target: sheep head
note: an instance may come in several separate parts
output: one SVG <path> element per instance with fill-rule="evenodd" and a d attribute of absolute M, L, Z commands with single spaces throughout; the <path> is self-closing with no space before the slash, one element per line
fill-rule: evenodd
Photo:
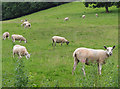
<path fill-rule="evenodd" d="M 104 47 L 106 50 L 107 55 L 110 56 L 112 55 L 112 52 L 115 47 L 116 46 L 111 47 L 108 47 L 104 46 Z"/>

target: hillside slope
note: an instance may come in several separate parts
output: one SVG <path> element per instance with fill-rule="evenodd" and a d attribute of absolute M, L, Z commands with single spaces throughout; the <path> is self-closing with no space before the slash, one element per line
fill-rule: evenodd
<path fill-rule="evenodd" d="M 17 41 L 13 44 L 11 39 L 7 39 L 2 41 L 2 65 L 3 81 L 2 86 L 7 87 L 14 86 L 14 78 L 16 62 L 18 59 L 17 54 L 13 60 L 12 55 L 12 49 L 15 44 L 17 44 L 24 45 L 28 50 L 28 52 L 32 54 L 30 60 L 26 60 L 25 56 L 21 59 L 24 61 L 26 72 L 27 70 L 28 74 L 32 76 L 31 82 L 30 86 L 36 86 L 41 87 L 45 86 L 45 87 L 49 86 L 53 87 L 57 86 L 62 87 L 72 87 L 70 86 L 77 87 L 117 87 L 118 85 L 118 67 L 117 69 L 118 61 L 118 9 L 114 7 L 110 8 L 111 13 L 104 13 L 106 9 L 102 8 L 96 9 L 89 8 L 85 8 L 82 2 L 73 2 L 72 3 L 68 3 L 60 6 L 49 9 L 35 13 L 30 15 L 15 19 L 6 21 L 3 21 L 3 25 L 2 32 L 3 33 L 7 31 L 10 32 L 10 35 L 15 34 L 20 34 L 24 36 L 27 40 L 29 42 L 27 43 L 22 42 L 21 44 Z M 104 49 L 103 45 L 110 46 L 116 45 L 116 47 L 114 51 L 113 50 L 113 55 L 108 59 L 105 65 L 103 65 L 102 74 L 101 76 L 98 76 L 97 71 L 97 65 L 89 66 L 86 65 L 85 68 L 86 73 L 86 77 L 85 78 L 81 69 L 82 67 L 81 63 L 79 63 L 75 71 L 75 75 L 72 75 L 72 70 L 74 62 L 72 55 L 75 49 L 79 47 L 85 47 L 97 49 Z M 52 42 L 51 38 L 55 35 L 62 36 L 69 40 L 71 42 L 68 46 L 64 43 L 62 47 L 59 43 L 56 47 L 52 47 Z M 23 19 L 29 19 L 27 20 L 31 22 L 31 26 L 32 25 L 30 29 L 25 29 L 21 26 L 21 22 L 19 22 Z M 65 16 L 66 17 L 70 17 L 69 21 L 64 21 Z M 87 17 L 85 19 L 81 18 L 84 13 Z M 98 18 L 94 15 L 98 12 Z"/>

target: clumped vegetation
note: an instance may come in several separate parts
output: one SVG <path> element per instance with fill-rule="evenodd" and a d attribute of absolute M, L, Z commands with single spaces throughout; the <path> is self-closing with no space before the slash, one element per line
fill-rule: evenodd
<path fill-rule="evenodd" d="M 42 10 L 43 10 L 53 7 L 66 3 L 64 2 L 3 2 L 2 5 L 2 20 L 6 20 L 15 18 L 23 16 L 29 14 Z"/>
<path fill-rule="evenodd" d="M 28 76 L 26 72 L 25 73 L 25 69 L 24 66 L 25 68 L 24 64 L 24 60 L 20 60 L 22 59 L 19 60 L 19 59 L 16 61 L 15 74 L 15 78 L 14 82 L 15 80 L 14 86 L 17 87 L 26 87 L 28 83 Z"/>
<path fill-rule="evenodd" d="M 106 14 L 107 13 L 109 13 L 109 7 L 114 6 L 116 6 L 118 9 L 120 7 L 120 3 L 118 2 L 109 2 L 109 0 L 108 1 L 108 3 L 107 0 L 106 1 L 106 2 L 86 2 L 83 4 L 87 7 L 94 8 L 98 8 L 105 7 Z"/>
<path fill-rule="evenodd" d="M 16 58 L 16 61 L 18 57 L 17 54 L 13 60 L 12 53 L 12 49 L 15 44 L 19 44 L 24 46 L 28 49 L 31 54 L 31 58 L 27 61 L 24 56 L 21 60 L 25 61 L 24 62 L 25 69 L 28 77 L 28 81 L 27 86 L 34 87 L 118 87 L 118 66 L 117 68 L 118 62 L 118 8 L 117 8 L 113 6 L 108 9 L 112 12 L 110 13 L 105 13 L 105 9 L 103 8 L 86 8 L 83 3 L 79 2 L 72 2 L 70 3 L 64 4 L 57 7 L 52 8 L 45 10 L 29 15 L 19 18 L 11 20 L 5 21 L 3 21 L 3 26 L 2 31 L 3 33 L 7 31 L 11 34 L 9 35 L 16 34 L 20 34 L 25 36 L 27 40 L 27 41 L 26 45 L 23 41 L 21 44 L 18 42 L 12 43 L 12 39 L 7 39 L 2 41 L 2 78 L 3 82 L 2 83 L 3 87 L 13 87 L 15 82 L 14 80 L 16 75 L 15 70 L 15 66 L 17 65 L 15 60 Z M 74 62 L 73 53 L 76 48 L 83 47 L 97 49 L 104 49 L 104 45 L 108 46 L 112 46 L 115 45 L 116 47 L 113 51 L 113 55 L 107 60 L 105 65 L 102 66 L 102 75 L 99 76 L 97 70 L 97 65 L 93 64 L 94 65 L 90 66 L 85 65 L 86 76 L 85 78 L 81 69 L 82 67 L 81 63 L 78 64 L 76 70 L 72 76 L 72 70 Z M 51 38 L 55 35 L 65 37 L 70 42 L 69 45 L 63 44 L 61 47 L 61 44 L 57 44 L 56 47 L 53 47 Z M 30 29 L 21 27 L 21 20 L 23 20 L 26 19 L 31 22 L 31 27 Z M 68 21 L 64 21 L 65 16 L 66 17 L 70 17 Z M 83 13 L 86 16 L 84 20 L 82 17 Z M 95 16 L 96 12 L 98 15 L 98 17 Z"/>

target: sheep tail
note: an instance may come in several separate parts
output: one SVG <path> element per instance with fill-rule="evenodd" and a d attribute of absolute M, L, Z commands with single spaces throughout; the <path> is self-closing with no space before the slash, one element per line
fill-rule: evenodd
<path fill-rule="evenodd" d="M 76 51 L 74 51 L 73 56 L 74 57 L 76 57 Z"/>

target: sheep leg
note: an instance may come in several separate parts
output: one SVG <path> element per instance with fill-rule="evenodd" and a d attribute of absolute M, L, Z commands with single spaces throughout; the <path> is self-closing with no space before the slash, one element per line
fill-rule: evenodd
<path fill-rule="evenodd" d="M 62 47 L 62 43 L 61 41 L 61 45 Z"/>
<path fill-rule="evenodd" d="M 14 42 L 15 42 L 15 39 L 11 40 Z"/>
<path fill-rule="evenodd" d="M 4 37 L 4 41 L 6 38 L 7 37 Z"/>
<path fill-rule="evenodd" d="M 85 68 L 83 64 L 82 70 L 84 74 L 85 77 L 86 74 L 84 68 Z"/>
<path fill-rule="evenodd" d="M 55 45 L 56 47 L 56 43 L 55 41 Z"/>
<path fill-rule="evenodd" d="M 54 40 L 51 41 L 53 41 L 52 45 L 53 47 L 54 41 Z"/>
<path fill-rule="evenodd" d="M 79 62 L 80 61 L 75 58 L 74 60 L 74 64 L 72 72 L 72 76 L 73 75 L 77 65 Z"/>
<path fill-rule="evenodd" d="M 21 54 L 19 52 L 19 59 L 22 58 Z"/>
<path fill-rule="evenodd" d="M 101 76 L 101 74 L 102 64 L 98 63 L 98 71 Z"/>

